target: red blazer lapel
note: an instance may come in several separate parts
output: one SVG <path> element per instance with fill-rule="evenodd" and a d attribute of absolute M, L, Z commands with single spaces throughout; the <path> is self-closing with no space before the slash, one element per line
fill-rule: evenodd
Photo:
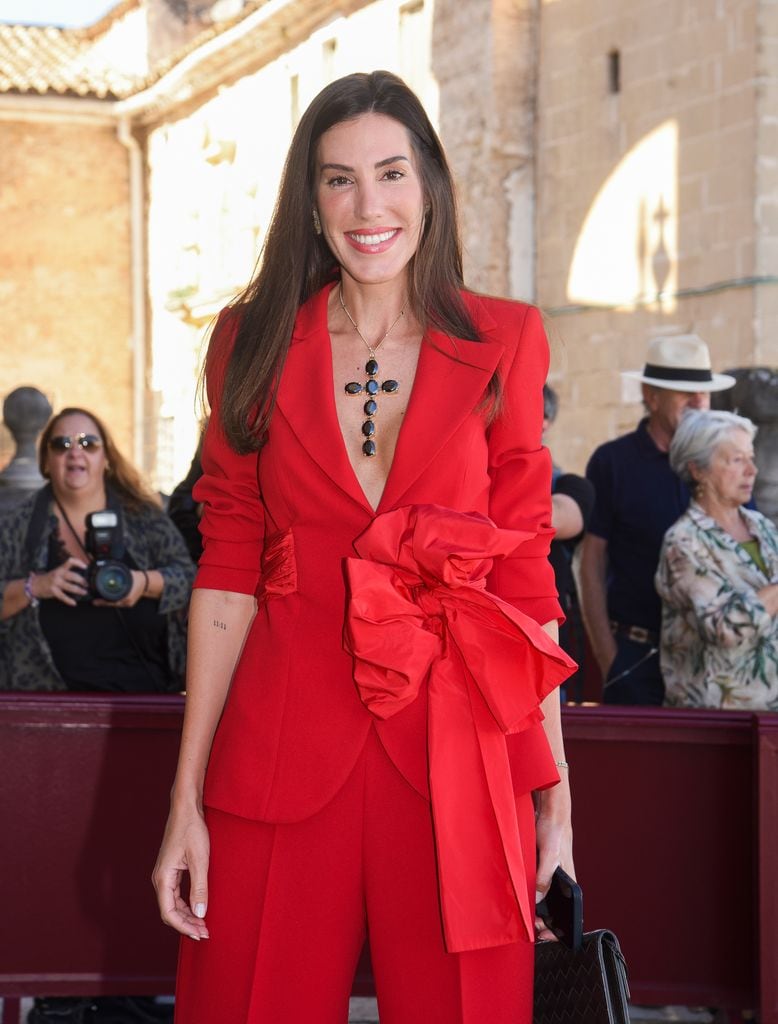
<path fill-rule="evenodd" d="M 428 332 L 423 342 L 409 406 L 400 432 L 390 473 L 377 511 L 381 512 L 402 504 L 402 496 L 432 463 L 439 452 L 485 394 L 487 386 L 505 350 L 492 317 L 474 296 L 469 305 L 483 340 L 476 342 L 454 338 L 434 330 Z"/>
<path fill-rule="evenodd" d="M 370 508 L 355 476 L 346 452 L 336 413 L 330 342 L 327 325 L 327 299 L 331 288 L 325 287 L 313 296 L 300 310 L 283 370 L 277 398 L 277 407 L 308 454 L 336 485 L 363 507 Z"/>
<path fill-rule="evenodd" d="M 450 337 L 438 331 L 429 330 L 423 341 L 413 387 L 389 476 L 377 512 L 396 506 L 410 486 L 427 469 L 454 432 L 478 404 L 505 350 L 494 320 L 474 295 L 466 297 L 482 339 L 479 343 Z M 373 512 L 360 487 L 346 452 L 336 413 L 330 342 L 327 327 L 327 299 L 331 288 L 325 287 L 308 301 L 299 312 L 278 392 L 277 411 L 285 418 L 303 448 L 332 481 L 361 506 Z"/>

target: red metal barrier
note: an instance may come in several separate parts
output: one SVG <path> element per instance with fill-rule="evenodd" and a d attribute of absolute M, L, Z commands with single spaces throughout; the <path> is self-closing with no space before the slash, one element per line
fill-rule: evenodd
<path fill-rule="evenodd" d="M 759 969 L 759 986 L 761 1017 L 762 1024 L 776 1024 L 778 1020 L 778 883 L 775 878 L 778 873 L 778 714 L 757 716 L 755 723 L 757 774 L 758 778 L 757 813 L 758 836 L 756 854 L 758 865 L 758 931 L 756 935 L 760 950 Z"/>
<path fill-rule="evenodd" d="M 761 1009 L 761 1024 L 778 1024 L 778 887 L 773 883 L 778 851 L 778 715 L 664 709 L 599 707 L 563 709 L 574 801 L 577 872 L 584 886 L 586 926 L 611 926 L 619 935 L 629 963 L 633 998 L 638 1003 L 675 1003 Z M 0 694 L 0 997 L 39 994 L 161 993 L 173 991 L 176 937 L 159 922 L 148 878 L 165 818 L 176 753 L 182 702 L 177 698 Z"/>
<path fill-rule="evenodd" d="M 172 992 L 177 950 L 176 936 L 159 921 L 149 880 L 166 814 L 175 762 L 182 707 L 181 698 L 90 697 L 1 694 L 0 701 L 0 983 L 0 996 L 45 995 L 149 994 Z"/>
<path fill-rule="evenodd" d="M 758 1004 L 756 981 L 759 944 L 757 921 L 757 772 L 753 715 L 712 711 L 609 707 L 566 709 L 564 726 L 573 793 L 576 870 L 584 890 L 585 925 L 589 928 L 610 927 L 618 934 L 629 965 L 631 996 L 636 1003 L 697 1005 L 749 1008 Z"/>

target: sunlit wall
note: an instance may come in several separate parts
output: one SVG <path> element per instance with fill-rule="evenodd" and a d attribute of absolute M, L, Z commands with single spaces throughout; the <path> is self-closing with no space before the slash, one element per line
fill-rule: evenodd
<path fill-rule="evenodd" d="M 770 125 L 778 111 L 775 103 L 760 116 L 767 97 L 760 60 L 771 35 L 760 15 L 760 0 L 743 0 L 737 4 L 631 0 L 546 0 L 538 6 L 537 203 L 537 300 L 549 314 L 552 356 L 551 382 L 559 391 L 562 409 L 549 439 L 556 460 L 570 470 L 581 471 L 597 444 L 633 428 L 642 414 L 639 391 L 621 373 L 643 366 L 648 342 L 655 334 L 696 332 L 708 342 L 715 368 L 751 365 L 760 357 L 760 336 L 766 336 L 766 316 L 758 316 L 759 298 L 778 294 L 774 272 L 757 259 L 761 239 L 772 232 L 757 190 L 757 155 L 769 147 Z"/>
<path fill-rule="evenodd" d="M 588 211 L 577 239 L 567 281 L 567 298 L 572 303 L 599 304 L 629 308 L 641 303 L 653 303 L 668 312 L 675 308 L 677 283 L 678 124 L 670 119 L 645 136 L 623 157 L 604 183 Z"/>

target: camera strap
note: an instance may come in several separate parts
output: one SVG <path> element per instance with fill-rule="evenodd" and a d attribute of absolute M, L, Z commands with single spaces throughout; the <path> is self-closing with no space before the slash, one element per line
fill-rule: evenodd
<path fill-rule="evenodd" d="M 37 493 L 28 525 L 24 543 L 25 573 L 35 570 L 35 561 L 38 548 L 50 516 L 50 508 L 53 498 L 52 486 L 47 483 Z"/>
<path fill-rule="evenodd" d="M 91 558 L 69 518 L 65 510 L 55 496 L 54 501 L 59 511 L 73 538 L 81 549 L 88 563 L 91 559 Z"/>

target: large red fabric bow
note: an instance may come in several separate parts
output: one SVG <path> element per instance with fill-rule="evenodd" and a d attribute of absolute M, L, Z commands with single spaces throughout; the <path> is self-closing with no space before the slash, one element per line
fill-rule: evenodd
<path fill-rule="evenodd" d="M 415 505 L 380 514 L 354 544 L 359 557 L 345 560 L 350 594 L 343 642 L 354 658 L 355 681 L 363 703 L 379 718 L 389 718 L 413 701 L 428 678 L 428 748 L 431 803 L 438 864 L 440 902 L 447 949 L 453 953 L 534 938 L 534 908 L 530 905 L 505 737 L 505 733 L 521 731 L 541 719 L 540 701 L 575 670 L 575 664 L 537 623 L 484 588 L 494 557 L 510 554 L 533 534 L 499 529 L 487 517 L 430 505 Z"/>

